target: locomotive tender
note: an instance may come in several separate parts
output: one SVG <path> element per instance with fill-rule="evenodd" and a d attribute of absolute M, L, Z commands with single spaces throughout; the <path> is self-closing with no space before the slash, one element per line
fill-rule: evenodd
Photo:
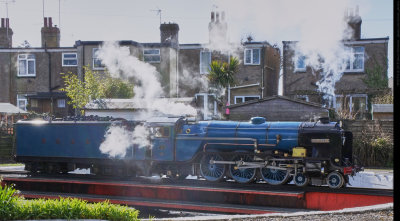
<path fill-rule="evenodd" d="M 195 175 L 200 176 L 210 181 L 218 181 L 231 178 L 240 183 L 246 183 L 258 180 L 262 180 L 271 185 L 278 185 L 287 183 L 292 179 L 299 186 L 327 184 L 330 188 L 339 188 L 348 183 L 348 176 L 353 175 L 361 169 L 353 163 L 352 148 L 352 133 L 342 129 L 340 124 L 336 122 L 329 122 L 329 118 L 322 118 L 317 122 L 267 122 L 263 117 L 254 117 L 248 122 L 222 121 L 191 121 L 183 117 L 164 117 L 150 119 L 142 121 L 20 121 L 15 124 L 16 132 L 16 146 L 15 155 L 16 161 L 25 163 L 25 169 L 33 173 L 41 172 L 46 173 L 66 173 L 77 168 L 90 168 L 93 174 L 128 176 L 158 174 L 176 178 L 184 178 L 188 175 Z M 99 148 L 104 139 L 107 129 L 111 126 L 119 126 L 132 131 L 138 124 L 146 126 L 151 133 L 149 146 L 133 145 L 127 149 L 125 156 L 121 157 L 111 157 L 101 152 Z"/>

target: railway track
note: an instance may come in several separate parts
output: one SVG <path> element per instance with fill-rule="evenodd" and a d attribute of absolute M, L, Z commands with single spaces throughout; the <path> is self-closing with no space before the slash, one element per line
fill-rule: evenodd
<path fill-rule="evenodd" d="M 94 202 L 108 200 L 113 203 L 122 204 L 138 207 L 143 207 L 204 212 L 240 214 L 255 214 L 279 212 L 293 212 L 315 210 L 331 210 L 379 204 L 393 202 L 393 190 L 362 188 L 343 188 L 334 190 L 326 186 L 310 186 L 301 188 L 295 185 L 283 185 L 275 186 L 262 183 L 241 184 L 229 181 L 213 183 L 203 180 L 195 180 L 191 179 L 179 180 L 164 178 L 145 178 L 141 177 L 131 178 L 109 178 L 84 174 L 56 174 L 52 175 L 36 174 L 30 174 L 25 171 L 2 171 L 0 173 L 3 178 L 2 184 L 15 184 L 25 198 L 44 198 L 75 197 Z"/>
<path fill-rule="evenodd" d="M 2 175 L 8 177 L 21 176 L 38 179 L 65 179 L 76 180 L 74 179 L 89 181 L 95 181 L 131 184 L 143 184 L 181 186 L 188 186 L 216 188 L 226 188 L 243 189 L 255 191 L 292 191 L 318 192 L 331 193 L 363 194 L 365 194 L 388 196 L 393 196 L 393 189 L 358 188 L 349 186 L 345 188 L 336 189 L 332 189 L 326 186 L 316 186 L 298 187 L 298 186 L 289 184 L 285 185 L 270 185 L 262 181 L 259 181 L 255 183 L 244 184 L 240 184 L 228 179 L 224 182 L 210 182 L 203 179 L 187 179 L 179 180 L 170 178 L 140 177 L 132 177 L 128 178 L 124 177 L 115 177 L 99 176 L 84 174 L 76 174 L 72 173 L 64 174 L 32 174 L 23 170 L 0 170 L 0 176 Z"/>

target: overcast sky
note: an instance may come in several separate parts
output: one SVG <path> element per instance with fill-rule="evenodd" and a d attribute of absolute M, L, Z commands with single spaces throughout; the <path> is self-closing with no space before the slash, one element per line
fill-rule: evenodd
<path fill-rule="evenodd" d="M 303 32 L 301 23 L 305 16 L 320 12 L 319 21 L 313 29 L 317 31 L 329 32 L 329 27 L 324 27 L 323 22 L 328 19 L 332 19 L 332 10 L 338 10 L 337 19 L 343 18 L 342 6 L 333 9 L 329 4 L 340 2 L 347 7 L 354 8 L 359 4 L 359 13 L 362 18 L 362 38 L 372 38 L 389 37 L 389 58 L 390 66 L 389 75 L 392 76 L 393 36 L 393 0 L 350 0 L 346 1 L 328 0 L 320 0 L 321 4 L 316 4 L 311 0 L 250 0 L 246 1 L 202 0 L 111 0 L 8 0 L 8 15 L 10 19 L 10 26 L 13 30 L 13 46 L 16 47 L 26 40 L 34 47 L 40 47 L 40 30 L 43 25 L 43 16 L 53 18 L 53 23 L 61 28 L 61 47 L 72 47 L 76 40 L 102 40 L 131 40 L 141 42 L 160 42 L 159 30 L 160 18 L 156 10 L 161 9 L 161 22 L 175 22 L 180 26 L 179 37 L 180 43 L 208 43 L 208 24 L 210 20 L 210 14 L 212 10 L 225 10 L 228 24 L 228 33 L 230 41 L 238 42 L 250 33 L 256 41 L 267 41 L 273 44 L 281 45 L 282 41 L 293 40 L 301 40 Z M 2 0 L 0 4 L 0 17 L 6 17 L 6 0 Z"/>

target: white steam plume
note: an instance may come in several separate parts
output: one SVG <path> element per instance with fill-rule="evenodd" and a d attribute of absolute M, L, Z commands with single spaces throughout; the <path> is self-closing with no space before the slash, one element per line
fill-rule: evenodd
<path fill-rule="evenodd" d="M 128 47 L 120 47 L 117 42 L 106 42 L 99 51 L 98 55 L 102 60 L 111 74 L 112 77 L 126 79 L 134 79 L 135 83 L 134 88 L 134 94 L 133 101 L 135 106 L 149 111 L 150 112 L 157 112 L 169 115 L 195 115 L 196 113 L 195 109 L 191 106 L 180 103 L 176 103 L 170 102 L 166 99 L 159 99 L 166 96 L 160 82 L 160 76 L 155 67 L 147 63 L 141 61 L 136 57 L 130 54 Z"/>
<path fill-rule="evenodd" d="M 350 55 L 343 45 L 342 40 L 350 34 L 348 28 L 343 19 L 345 10 L 350 6 L 351 1 L 343 0 L 309 0 L 305 1 L 287 0 L 256 0 L 238 1 L 216 0 L 217 4 L 220 9 L 225 11 L 230 18 L 228 28 L 238 36 L 242 33 L 246 33 L 253 32 L 256 38 L 260 35 L 272 44 L 276 43 L 280 45 L 283 40 L 299 41 L 294 49 L 298 52 L 307 57 L 306 64 L 310 66 L 320 74 L 321 78 L 317 84 L 320 91 L 333 95 L 336 82 L 340 79 L 345 67 L 345 61 Z M 322 65 L 319 61 L 324 61 Z"/>
<path fill-rule="evenodd" d="M 173 115 L 178 116 L 189 115 L 193 116 L 197 113 L 194 107 L 180 103 L 174 103 L 166 99 L 161 99 L 165 94 L 160 82 L 160 76 L 155 67 L 147 63 L 141 61 L 136 57 L 131 55 L 128 47 L 121 47 L 115 42 L 105 42 L 99 51 L 98 55 L 106 66 L 112 77 L 124 79 L 133 79 L 135 83 L 134 88 L 134 94 L 133 101 L 135 108 L 143 110 L 139 113 L 135 113 L 135 120 L 144 120 L 154 116 L 167 115 Z M 101 152 L 107 154 L 112 157 L 125 156 L 127 149 L 135 144 L 141 147 L 149 146 L 148 138 L 149 134 L 148 130 L 142 125 L 136 126 L 133 131 L 129 131 L 126 127 L 116 125 L 112 125 L 105 135 L 105 140 L 100 147 Z"/>
<path fill-rule="evenodd" d="M 117 125 L 112 125 L 108 130 L 105 135 L 105 141 L 101 143 L 100 147 L 100 151 L 114 158 L 117 157 L 125 157 L 127 149 L 134 146 L 135 144 L 141 147 L 149 146 L 150 144 L 149 139 L 148 141 L 149 132 L 143 125 L 139 125 L 135 127 L 133 131 L 129 131 L 125 126 Z"/>

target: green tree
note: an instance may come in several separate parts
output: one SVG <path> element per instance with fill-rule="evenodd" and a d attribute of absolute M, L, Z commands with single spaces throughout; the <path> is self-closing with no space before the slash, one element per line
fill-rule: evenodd
<path fill-rule="evenodd" d="M 81 114 L 83 114 L 82 108 L 88 103 L 92 100 L 107 98 L 129 98 L 133 97 L 133 84 L 119 79 L 112 78 L 108 71 L 101 75 L 97 72 L 93 72 L 89 67 L 85 66 L 84 69 L 84 79 L 82 82 L 77 75 L 70 72 L 65 74 L 66 73 L 61 73 L 64 80 L 65 87 L 61 89 L 61 90 L 66 92 L 67 96 L 71 99 L 67 103 L 72 105 L 74 109 L 81 111 Z"/>
<path fill-rule="evenodd" d="M 365 71 L 366 75 L 363 79 L 364 83 L 370 88 L 377 89 L 384 89 L 388 87 L 387 67 L 387 62 L 386 60 L 386 64 L 380 65 L 374 57 L 375 65 L 371 68 L 366 69 Z"/>
<path fill-rule="evenodd" d="M 105 97 L 108 98 L 132 98 L 134 94 L 133 91 L 133 84 L 130 83 L 122 80 L 121 79 L 113 78 L 109 76 L 105 80 Z"/>
<path fill-rule="evenodd" d="M 207 76 L 209 81 L 217 87 L 222 87 L 226 88 L 230 85 L 235 83 L 234 76 L 237 73 L 239 65 L 239 60 L 235 57 L 231 57 L 229 63 L 225 62 L 217 61 L 213 61 L 210 65 L 210 70 L 208 76 Z"/>

